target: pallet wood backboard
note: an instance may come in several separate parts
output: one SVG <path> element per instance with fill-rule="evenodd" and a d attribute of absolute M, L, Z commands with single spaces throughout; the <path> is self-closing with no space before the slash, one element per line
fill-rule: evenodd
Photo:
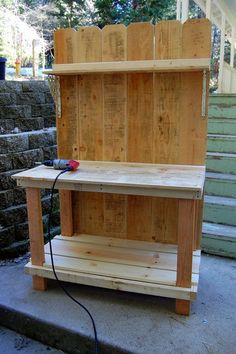
<path fill-rule="evenodd" d="M 170 164 L 205 165 L 205 159 L 207 128 L 207 119 L 201 115 L 203 84 L 203 70 L 190 72 L 96 74 L 61 76 L 62 117 L 57 119 L 58 143 L 58 154 L 60 158 L 72 158 L 86 160 L 120 161 Z M 82 27 L 77 31 L 70 29 L 61 29 L 55 32 L 55 64 L 135 60 L 210 58 L 211 23 L 206 19 L 188 20 L 184 25 L 177 21 L 163 21 L 154 26 L 149 23 L 135 23 L 128 26 L 118 25 L 105 26 L 102 30 L 96 27 Z M 61 193 L 61 208 L 66 210 L 72 199 L 73 209 L 73 217 L 68 226 L 68 220 L 61 220 L 64 235 L 81 233 L 158 242 L 177 243 L 177 228 L 178 200 L 162 198 L 68 191 Z"/>

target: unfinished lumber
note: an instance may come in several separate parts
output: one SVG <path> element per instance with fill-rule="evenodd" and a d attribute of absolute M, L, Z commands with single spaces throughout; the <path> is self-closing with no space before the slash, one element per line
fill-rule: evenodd
<path fill-rule="evenodd" d="M 61 279 L 72 282 L 150 294 L 168 296 L 176 299 L 176 313 L 190 314 L 190 303 L 196 296 L 198 282 L 199 254 L 202 217 L 202 201 L 205 173 L 205 160 L 207 125 L 207 89 L 209 75 L 211 24 L 207 19 L 194 19 L 182 23 L 178 21 L 162 21 L 155 25 L 148 23 L 133 23 L 126 27 L 122 25 L 110 25 L 100 29 L 96 27 L 81 27 L 77 32 L 70 29 L 55 31 L 55 64 L 50 74 L 57 75 L 61 86 L 61 118 L 57 118 L 59 158 L 80 159 L 79 170 L 61 175 L 56 186 L 60 191 L 62 234 L 53 240 L 56 267 Z M 18 185 L 30 188 L 50 188 L 58 172 L 44 167 L 38 167 L 29 171 L 24 171 L 16 176 Z M 27 265 L 27 271 L 32 275 L 49 278 L 53 276 L 46 245 L 46 263 L 38 265 L 33 263 Z"/>
<path fill-rule="evenodd" d="M 127 73 L 150 72 L 174 72 L 195 71 L 210 70 L 210 60 L 207 58 L 193 59 L 153 60 L 138 60 L 118 61 L 112 62 L 109 57 L 106 61 L 102 62 L 86 63 L 64 64 L 53 64 L 53 70 L 44 71 L 46 74 L 55 75 L 75 75 L 103 73 L 120 73 L 124 72 Z"/>
<path fill-rule="evenodd" d="M 77 80 L 76 76 L 71 76 L 69 81 L 64 77 L 60 78 L 61 102 L 62 111 L 61 112 L 61 118 L 57 117 L 56 123 L 57 129 L 58 157 L 64 159 L 77 158 L 77 110 L 74 108 L 77 107 Z M 54 40 L 55 62 L 60 64 L 67 63 L 73 63 L 76 59 L 77 54 L 76 39 L 76 31 L 70 28 L 65 29 L 61 29 L 55 32 L 54 33 Z M 68 208 L 70 208 L 72 195 L 70 190 L 60 191 L 59 198 L 60 198 L 61 218 L 61 222 L 62 234 L 73 235 L 72 224 L 72 213 L 68 220 Z M 72 125 L 74 129 L 70 129 Z"/>
<path fill-rule="evenodd" d="M 32 188 L 26 188 L 27 207 L 28 217 L 29 236 L 30 242 L 31 256 L 31 260 L 32 264 L 38 266 L 42 266 L 45 260 L 44 251 L 44 240 L 42 218 L 42 213 L 41 200 L 40 189 Z M 35 275 L 33 278 L 33 288 L 36 290 L 46 290 L 47 282 L 45 278 L 40 276 Z"/>

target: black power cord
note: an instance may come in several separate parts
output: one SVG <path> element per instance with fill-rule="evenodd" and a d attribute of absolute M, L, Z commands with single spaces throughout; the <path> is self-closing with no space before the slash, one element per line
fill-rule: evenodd
<path fill-rule="evenodd" d="M 51 223 L 53 207 L 53 196 L 55 188 L 56 183 L 59 177 L 63 174 L 69 171 L 71 171 L 71 168 L 69 167 L 59 173 L 56 177 L 53 183 L 52 190 L 51 188 L 50 202 L 50 206 L 48 222 L 48 233 L 50 250 L 50 254 L 52 267 L 55 278 L 59 286 L 69 298 L 73 301 L 83 309 L 84 309 L 90 318 L 92 322 L 94 332 L 95 346 L 95 354 L 99 354 L 99 344 L 98 340 L 96 327 L 95 322 L 90 312 L 84 305 L 74 298 L 64 286 L 58 277 L 55 269 L 53 256 L 51 238 Z"/>

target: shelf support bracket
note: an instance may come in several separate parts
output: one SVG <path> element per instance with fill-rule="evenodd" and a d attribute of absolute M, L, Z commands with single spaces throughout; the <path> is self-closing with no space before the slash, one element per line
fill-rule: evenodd
<path fill-rule="evenodd" d="M 203 118 L 206 118 L 206 81 L 207 77 L 206 70 L 203 70 L 203 76 L 202 93 L 202 114 L 201 114 Z"/>
<path fill-rule="evenodd" d="M 56 109 L 56 114 L 57 118 L 61 118 L 61 103 L 60 84 L 60 76 L 52 75 L 48 75 L 48 79 L 49 87 L 52 97 L 53 97 Z"/>

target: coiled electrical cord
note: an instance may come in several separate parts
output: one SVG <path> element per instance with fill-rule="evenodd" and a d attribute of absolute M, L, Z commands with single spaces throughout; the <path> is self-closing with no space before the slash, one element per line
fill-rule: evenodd
<path fill-rule="evenodd" d="M 90 312 L 84 305 L 74 298 L 64 286 L 58 277 L 55 269 L 53 256 L 51 238 L 51 223 L 53 207 L 53 196 L 55 188 L 56 183 L 59 177 L 63 174 L 71 170 L 70 168 L 66 168 L 66 169 L 60 172 L 56 177 L 53 183 L 52 190 L 51 188 L 50 202 L 50 206 L 48 222 L 48 233 L 49 241 L 50 253 L 52 268 L 55 278 L 59 286 L 69 298 L 82 308 L 87 313 L 90 318 L 92 322 L 94 334 L 95 344 L 95 354 L 99 354 L 99 344 L 97 334 L 96 326 L 93 317 Z"/>

